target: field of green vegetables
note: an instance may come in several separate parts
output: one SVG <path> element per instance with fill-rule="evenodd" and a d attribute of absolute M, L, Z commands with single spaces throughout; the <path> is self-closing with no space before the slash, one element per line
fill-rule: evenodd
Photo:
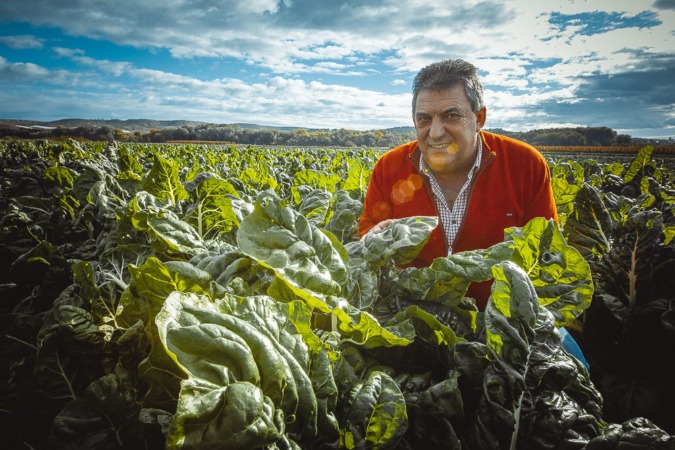
<path fill-rule="evenodd" d="M 370 173 L 381 152 L 371 149 L 297 149 L 178 144 L 166 145 L 6 140 L 0 142 L 0 412 L 4 448 L 49 449 L 557 449 L 675 449 L 675 372 L 675 159 L 658 158 L 649 146 L 623 160 L 560 155 L 549 155 L 560 223 L 536 219 L 522 228 L 505 229 L 505 241 L 490 248 L 437 259 L 430 268 L 401 268 L 420 251 L 437 220 L 413 217 L 360 241 L 356 229 Z M 473 300 L 464 296 L 471 281 L 496 280 L 486 311 L 477 311 Z M 584 350 L 590 370 L 562 349 L 559 327 L 566 327 Z"/>

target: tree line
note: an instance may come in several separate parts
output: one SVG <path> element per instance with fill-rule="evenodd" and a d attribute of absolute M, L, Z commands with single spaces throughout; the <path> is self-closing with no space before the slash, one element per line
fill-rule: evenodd
<path fill-rule="evenodd" d="M 0 128 L 0 137 L 8 137 L 37 139 L 72 138 L 95 141 L 111 141 L 153 143 L 199 141 L 252 145 L 360 147 L 375 147 L 390 148 L 416 139 L 416 135 L 412 128 L 408 129 L 375 130 L 363 131 L 342 129 L 310 130 L 302 128 L 287 130 L 271 128 L 244 128 L 235 124 L 199 124 L 192 126 L 183 126 L 132 132 L 108 126 L 93 126 L 42 128 L 26 128 L 10 127 Z M 495 132 L 516 138 L 535 146 L 620 146 L 651 145 L 673 145 L 672 140 L 657 140 L 633 138 L 629 135 L 621 134 L 607 127 L 578 127 L 566 128 L 541 129 L 524 132 L 512 132 L 500 129 L 489 130 Z"/>

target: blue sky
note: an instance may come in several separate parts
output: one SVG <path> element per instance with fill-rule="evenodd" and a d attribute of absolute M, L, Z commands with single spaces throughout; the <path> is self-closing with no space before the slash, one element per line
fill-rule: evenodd
<path fill-rule="evenodd" d="M 114 0 L 4 0 L 0 5 L 0 118 L 52 121 L 64 118 L 190 120 L 218 123 L 256 123 L 264 125 L 367 130 L 411 125 L 411 80 L 423 65 L 445 58 L 462 58 L 476 65 L 483 80 L 488 117 L 486 127 L 520 131 L 549 127 L 604 126 L 635 137 L 675 137 L 675 0 L 347 0 Z"/>

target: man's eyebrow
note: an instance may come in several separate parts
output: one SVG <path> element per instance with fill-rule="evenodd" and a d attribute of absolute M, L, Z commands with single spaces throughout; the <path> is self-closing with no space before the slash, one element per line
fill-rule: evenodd
<path fill-rule="evenodd" d="M 461 113 L 462 111 L 462 109 L 458 107 L 452 107 L 447 109 L 441 114 L 457 113 Z"/>
<path fill-rule="evenodd" d="M 444 115 L 451 113 L 462 113 L 462 109 L 458 107 L 450 107 L 442 112 L 441 114 Z M 416 111 L 415 113 L 415 117 L 420 116 L 429 116 L 430 114 L 424 111 Z"/>

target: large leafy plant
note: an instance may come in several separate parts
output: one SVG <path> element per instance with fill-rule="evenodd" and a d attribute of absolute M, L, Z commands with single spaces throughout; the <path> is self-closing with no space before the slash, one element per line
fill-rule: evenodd
<path fill-rule="evenodd" d="M 675 431 L 675 422 L 670 410 L 675 397 L 668 355 L 675 352 L 675 312 L 675 288 L 672 275 L 675 271 L 675 247 L 671 236 L 675 221 L 673 210 L 675 203 L 672 190 L 673 172 L 661 169 L 652 158 L 652 148 L 644 148 L 627 167 L 611 165 L 595 181 L 582 179 L 571 203 L 564 231 L 569 243 L 580 251 L 591 267 L 595 286 L 594 302 L 576 324 L 576 335 L 591 362 L 593 379 L 607 401 L 606 414 L 610 420 L 622 421 L 635 416 L 648 416 L 670 431 Z"/>
<path fill-rule="evenodd" d="M 672 446 L 672 438 L 648 420 L 636 417 L 619 424 L 606 424 L 602 398 L 584 366 L 561 348 L 558 327 L 574 325 L 586 314 L 593 291 L 607 293 L 585 261 L 618 245 L 610 238 L 588 254 L 567 229 L 565 236 L 554 222 L 540 220 L 506 231 L 504 242 L 491 248 L 439 258 L 429 269 L 401 269 L 420 249 L 437 223 L 435 218 L 402 219 L 384 233 L 357 239 L 355 229 L 368 176 L 377 154 L 370 150 L 342 152 L 194 146 L 143 146 L 33 142 L 2 147 L 2 206 L 3 280 L 2 412 L 9 446 L 81 448 L 601 448 L 639 441 Z M 568 225 L 582 220 L 571 206 L 583 199 L 580 168 L 574 165 L 558 188 L 578 186 L 564 213 Z M 485 312 L 479 312 L 465 291 L 471 282 L 495 279 L 492 297 Z M 669 203 L 652 181 L 639 183 L 641 211 Z M 664 245 L 668 245 L 669 216 L 662 215 Z M 653 169 L 650 176 L 662 187 L 669 181 Z M 593 183 L 603 178 L 594 168 Z M 652 167 L 645 157 L 638 166 Z"/>

